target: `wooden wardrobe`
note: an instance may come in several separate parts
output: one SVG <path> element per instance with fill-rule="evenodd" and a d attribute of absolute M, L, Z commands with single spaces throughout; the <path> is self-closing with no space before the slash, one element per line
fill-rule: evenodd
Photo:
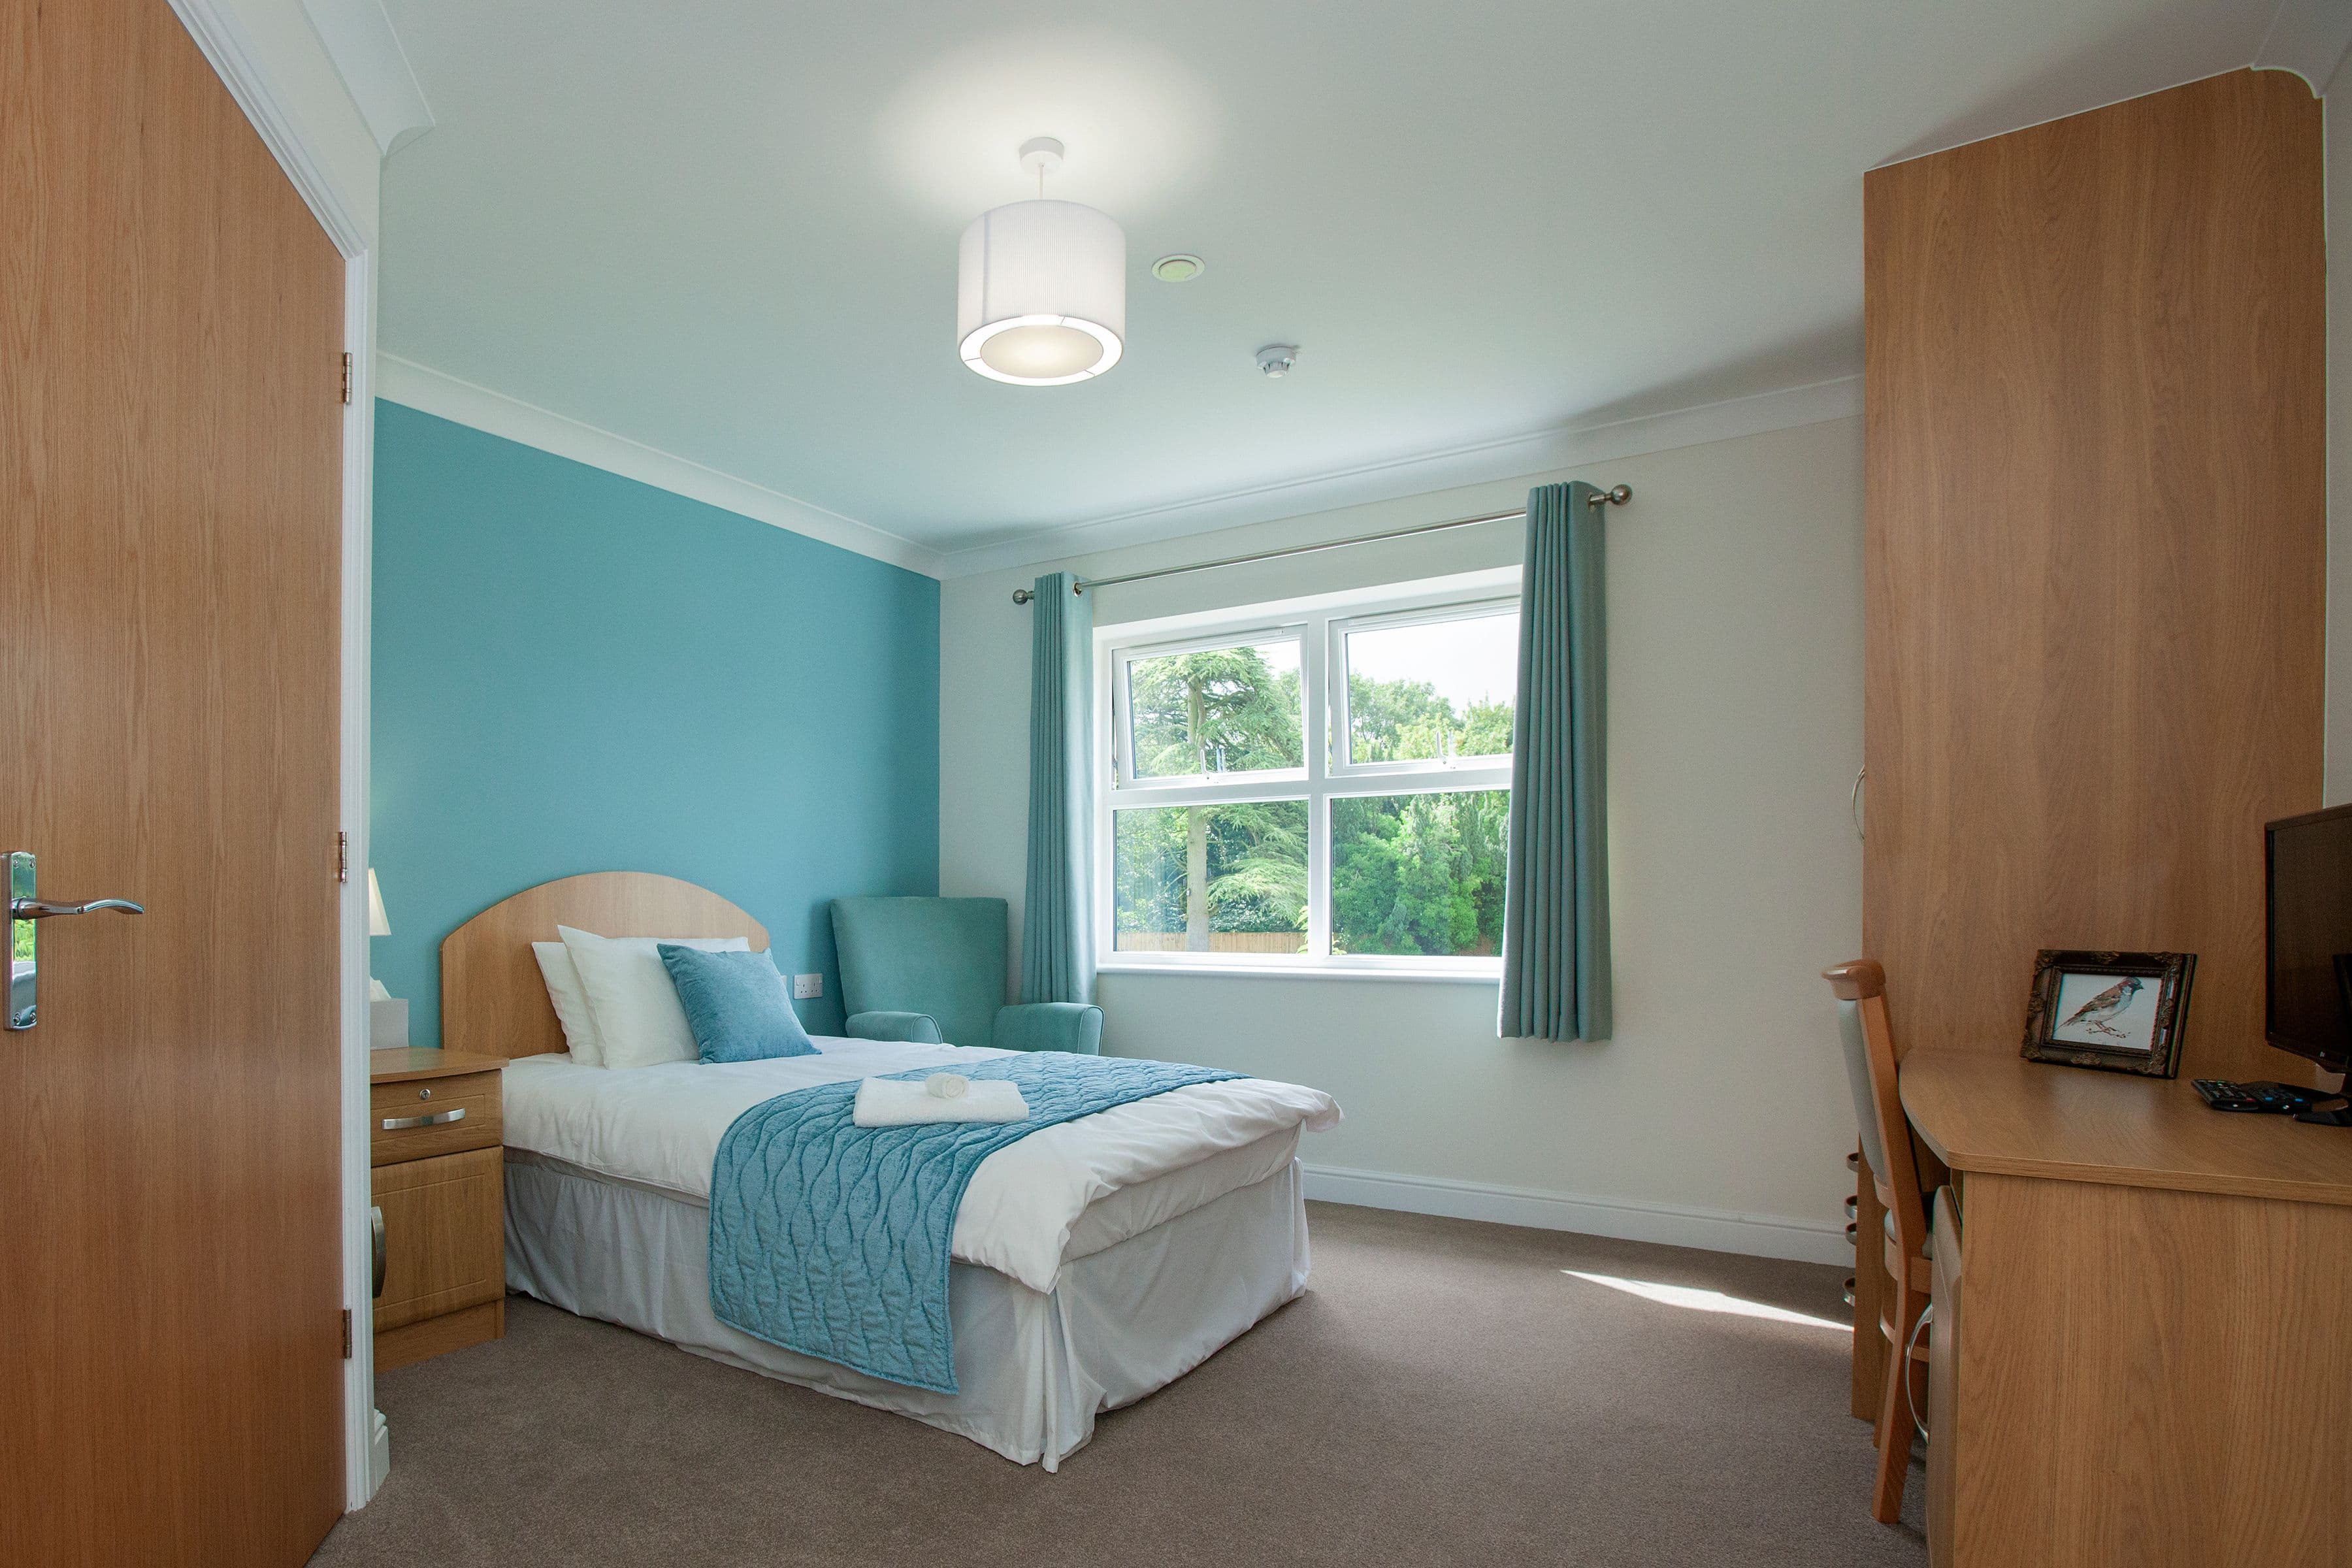
<path fill-rule="evenodd" d="M 1864 953 L 1882 962 L 1899 1047 L 2016 1053 L 2034 955 L 2042 948 L 2188 951 L 2199 954 L 2181 1074 L 2310 1081 L 2309 1064 L 2263 1041 L 2263 823 L 2321 805 L 2325 605 L 2326 341 L 2322 104 L 2295 75 L 2242 70 L 1871 172 L 1864 177 L 1867 463 Z M 1855 1414 L 1874 1408 L 1884 1346 L 1856 1334 Z M 1858 1269 L 1857 1322 L 1874 1321 L 1874 1269 Z M 1857 1230 L 1874 1240 L 1880 1218 L 1864 1179 Z"/>

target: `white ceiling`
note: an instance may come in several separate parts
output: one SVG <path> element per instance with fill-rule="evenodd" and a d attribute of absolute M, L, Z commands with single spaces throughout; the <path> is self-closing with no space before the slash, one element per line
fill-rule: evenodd
<path fill-rule="evenodd" d="M 1854 374 L 1861 362 L 1861 174 L 1870 166 L 2247 64 L 2270 31 L 2279 0 L 1503 0 L 1045 5 L 1002 0 L 868 0 L 857 5 L 682 0 L 384 0 L 436 126 L 393 155 L 383 177 L 381 345 L 386 353 L 947 552 L 1345 469 Z M 1035 133 L 1063 138 L 1069 162 L 1048 193 L 1099 205 L 1127 227 L 1130 268 L 1128 355 L 1112 373 L 1068 388 L 1008 387 L 964 370 L 953 343 L 956 240 L 977 212 L 1029 193 L 1013 150 Z M 1203 255 L 1207 275 L 1180 287 L 1151 280 L 1150 260 L 1176 249 Z M 1270 341 L 1304 345 L 1296 373 L 1267 382 L 1251 354 Z"/>

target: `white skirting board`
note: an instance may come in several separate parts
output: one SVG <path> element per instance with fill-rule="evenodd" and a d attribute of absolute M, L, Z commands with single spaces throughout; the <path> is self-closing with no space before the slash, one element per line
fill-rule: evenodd
<path fill-rule="evenodd" d="M 1841 1226 L 1738 1213 L 1635 1203 L 1391 1173 L 1305 1164 L 1307 1200 L 1556 1230 L 1737 1254 L 1850 1267 L 1855 1255 Z"/>

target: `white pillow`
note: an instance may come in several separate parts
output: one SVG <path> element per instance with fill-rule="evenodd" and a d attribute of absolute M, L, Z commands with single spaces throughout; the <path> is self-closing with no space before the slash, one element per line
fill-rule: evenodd
<path fill-rule="evenodd" d="M 558 931 L 583 984 L 605 1068 L 627 1068 L 699 1059 L 699 1051 L 657 948 L 663 941 L 708 951 L 749 951 L 748 939 L 605 938 L 561 925 Z"/>
<path fill-rule="evenodd" d="M 535 942 L 530 945 L 541 968 L 552 1005 L 562 1026 L 572 1061 L 583 1066 L 603 1067 L 604 1058 L 589 1003 L 576 967 L 562 942 Z"/>

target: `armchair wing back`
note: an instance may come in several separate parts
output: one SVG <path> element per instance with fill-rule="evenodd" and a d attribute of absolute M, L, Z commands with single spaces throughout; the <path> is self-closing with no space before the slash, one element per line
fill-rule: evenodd
<path fill-rule="evenodd" d="M 1004 900 L 985 898 L 861 897 L 834 900 L 831 910 L 845 1014 L 903 1013 L 927 1015 L 937 1022 L 941 1037 L 950 1045 L 991 1046 L 1006 984 L 1008 907 Z"/>

